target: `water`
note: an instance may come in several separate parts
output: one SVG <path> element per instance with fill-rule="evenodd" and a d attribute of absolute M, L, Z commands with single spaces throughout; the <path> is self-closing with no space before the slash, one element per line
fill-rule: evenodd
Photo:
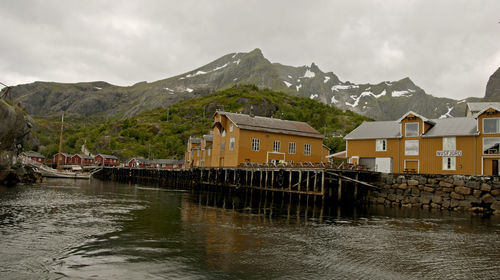
<path fill-rule="evenodd" d="M 500 279 L 500 217 L 485 218 L 464 213 L 432 212 L 425 210 L 403 210 L 378 208 L 360 209 L 336 209 L 275 204 L 263 199 L 251 204 L 243 198 L 215 196 L 209 193 L 194 193 L 97 181 L 52 180 L 42 185 L 0 188 L 0 279 L 422 279 Z"/>

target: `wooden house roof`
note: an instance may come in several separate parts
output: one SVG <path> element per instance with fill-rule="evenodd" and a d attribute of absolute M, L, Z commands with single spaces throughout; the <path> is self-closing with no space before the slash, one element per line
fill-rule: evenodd
<path fill-rule="evenodd" d="M 240 129 L 266 132 L 283 134 L 300 136 L 318 138 L 323 139 L 324 136 L 308 124 L 304 122 L 286 120 L 256 116 L 252 116 L 238 113 L 233 113 L 218 111 L 216 114 L 224 115 Z"/>
<path fill-rule="evenodd" d="M 421 137 L 431 137 L 464 136 L 473 136 L 478 134 L 477 125 L 477 120 L 472 117 L 453 117 L 455 118 L 433 119 L 425 119 L 425 121 L 433 126 Z M 386 121 L 364 122 L 345 137 L 346 140 L 350 140 L 394 138 L 401 138 L 401 130 L 400 123 L 401 119 L 394 121 Z M 409 114 L 405 114 L 406 117 Z"/>
<path fill-rule="evenodd" d="M 26 156 L 31 157 L 40 158 L 44 158 L 46 157 L 38 153 L 34 152 L 23 152 Z"/>

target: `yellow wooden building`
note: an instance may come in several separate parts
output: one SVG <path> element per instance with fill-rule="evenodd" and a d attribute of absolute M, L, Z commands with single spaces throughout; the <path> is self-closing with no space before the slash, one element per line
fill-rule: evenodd
<path fill-rule="evenodd" d="M 193 137 L 189 137 L 187 145 L 187 149 L 185 153 L 185 168 L 198 167 L 202 166 L 201 165 L 201 161 L 202 157 L 201 146 L 202 140 L 201 138 Z"/>
<path fill-rule="evenodd" d="M 206 135 L 201 138 L 189 138 L 186 154 L 186 167 L 234 167 L 244 163 L 256 163 L 260 164 L 269 163 L 311 163 L 326 162 L 326 157 L 329 153 L 329 149 L 322 144 L 324 136 L 305 122 L 300 122 L 235 113 L 217 111 L 214 115 L 214 121 L 210 135 Z M 198 159 L 198 146 L 199 142 L 200 156 Z"/>
<path fill-rule="evenodd" d="M 494 103 L 485 103 L 480 105 L 476 104 L 468 105 L 468 108 L 474 108 L 473 114 L 468 111 L 470 116 L 438 119 L 428 119 L 414 112 L 409 112 L 396 121 L 365 122 L 346 136 L 347 159 L 352 163 L 364 165 L 372 170 L 389 173 L 457 174 L 474 175 L 499 175 L 500 145 L 500 107 Z M 476 108 L 482 106 L 480 110 Z"/>

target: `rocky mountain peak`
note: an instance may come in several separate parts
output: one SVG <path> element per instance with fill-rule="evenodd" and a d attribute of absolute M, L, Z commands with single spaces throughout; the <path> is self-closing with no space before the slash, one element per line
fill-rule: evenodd
<path fill-rule="evenodd" d="M 500 66 L 490 77 L 487 84 L 486 89 L 485 95 L 484 99 L 488 101 L 500 101 Z"/>

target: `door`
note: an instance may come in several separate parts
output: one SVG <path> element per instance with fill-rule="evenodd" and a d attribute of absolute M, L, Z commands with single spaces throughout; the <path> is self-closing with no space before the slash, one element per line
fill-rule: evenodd
<path fill-rule="evenodd" d="M 392 158 L 376 158 L 375 161 L 375 171 L 385 173 L 392 173 Z"/>
<path fill-rule="evenodd" d="M 497 175 L 499 174 L 499 161 L 497 160 L 492 160 L 492 175 L 496 176 Z"/>
<path fill-rule="evenodd" d="M 375 164 L 376 159 L 374 158 L 360 158 L 359 161 L 359 165 L 365 166 L 366 169 L 371 171 L 375 171 L 375 167 L 376 163 Z"/>

